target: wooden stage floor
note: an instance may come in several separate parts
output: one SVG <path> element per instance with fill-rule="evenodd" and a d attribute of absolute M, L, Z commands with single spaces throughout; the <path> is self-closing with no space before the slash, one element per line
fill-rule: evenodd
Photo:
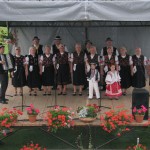
<path fill-rule="evenodd" d="M 24 102 L 24 105 L 30 105 L 31 103 L 34 104 L 35 107 L 40 109 L 40 114 L 38 115 L 38 119 L 42 121 L 37 121 L 37 122 L 33 124 L 28 122 L 27 120 L 28 118 L 26 111 L 24 107 L 23 115 L 18 118 L 18 120 L 22 120 L 23 121 L 19 121 L 18 124 L 20 126 L 40 126 L 44 124 L 45 124 L 42 119 L 44 118 L 45 114 L 48 110 L 47 106 L 51 106 L 55 105 L 55 98 L 57 101 L 57 105 L 63 106 L 67 106 L 72 108 L 75 113 L 78 107 L 79 106 L 83 106 L 89 103 L 94 103 L 98 105 L 99 105 L 99 101 L 95 99 L 89 101 L 87 93 L 88 93 L 88 90 L 84 91 L 83 92 L 83 96 L 72 96 L 72 92 L 73 88 L 72 85 L 69 85 L 68 88 L 67 95 L 65 96 L 62 95 L 60 96 L 56 94 L 56 99 L 55 96 L 55 91 L 53 90 L 51 96 L 44 96 L 42 95 L 42 91 L 38 91 L 38 95 L 36 96 L 29 96 L 28 91 L 28 87 L 24 87 L 24 94 L 23 98 Z M 121 105 L 123 104 L 127 110 L 128 109 L 131 113 L 132 101 L 132 93 L 133 87 L 129 88 L 127 92 L 128 94 L 125 96 L 121 96 L 119 100 L 111 100 L 106 97 L 104 92 L 101 92 L 101 105 L 104 106 L 110 107 L 115 109 L 116 106 Z M 15 106 L 19 106 L 21 105 L 22 97 L 20 96 L 13 96 L 14 94 L 14 89 L 10 81 L 7 91 L 7 95 L 10 95 L 14 97 L 6 97 L 9 99 L 9 103 L 7 105 L 1 104 L 0 105 L 0 109 L 4 107 L 11 108 L 12 108 Z M 101 108 L 101 110 L 99 114 L 98 115 L 98 119 L 100 115 L 101 115 L 106 111 L 108 111 L 109 110 L 105 108 Z M 84 124 L 80 122 L 81 121 L 74 119 L 76 120 L 75 123 L 77 125 L 84 125 Z M 93 125 L 99 125 L 99 120 L 98 120 L 94 122 Z M 133 123 L 132 125 L 140 126 L 144 124 L 139 124 Z M 149 87 L 147 82 L 147 86 L 144 88 L 147 89 L 149 92 Z M 76 113 L 75 118 L 77 118 L 78 117 Z"/>

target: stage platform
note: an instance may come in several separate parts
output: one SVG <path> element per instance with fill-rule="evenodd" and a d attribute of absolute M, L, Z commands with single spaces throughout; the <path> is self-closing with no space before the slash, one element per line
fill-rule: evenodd
<path fill-rule="evenodd" d="M 62 95 L 60 96 L 56 94 L 56 98 L 54 89 L 51 96 L 44 96 L 42 95 L 42 91 L 38 91 L 38 95 L 36 96 L 29 96 L 28 90 L 29 91 L 28 87 L 24 87 L 24 94 L 23 98 L 24 102 L 24 105 L 30 105 L 32 102 L 36 108 L 40 109 L 40 113 L 37 118 L 39 120 L 35 123 L 29 123 L 27 113 L 24 107 L 23 113 L 24 114 L 17 119 L 19 120 L 16 124 L 16 126 L 41 126 L 46 125 L 46 122 L 42 121 L 46 113 L 49 109 L 47 106 L 54 106 L 57 100 L 57 105 L 71 107 L 72 109 L 75 113 L 75 125 L 80 125 L 78 126 L 86 125 L 86 124 L 78 120 L 78 117 L 76 111 L 79 105 L 80 106 L 84 106 L 89 103 L 94 103 L 98 105 L 99 105 L 99 101 L 95 99 L 91 100 L 88 100 L 88 90 L 83 91 L 83 95 L 81 96 L 72 96 L 73 89 L 72 85 L 68 85 L 67 95 L 65 96 Z M 111 100 L 105 96 L 105 92 L 101 91 L 101 105 L 103 106 L 110 107 L 114 109 L 116 108 L 116 106 L 122 105 L 131 112 L 132 102 L 132 92 L 133 88 L 132 87 L 128 89 L 127 94 L 126 96 L 121 96 L 119 100 Z M 13 96 L 14 95 L 14 90 L 10 80 L 9 85 L 7 91 L 7 95 L 9 95 L 14 97 L 11 97 L 7 96 L 8 100 L 9 98 L 9 103 L 5 105 L 4 104 L 0 104 L 0 109 L 4 107 L 11 108 L 15 106 L 21 106 L 22 102 L 21 104 L 22 97 L 20 96 Z M 148 122 L 146 121 L 142 122 L 144 123 L 136 123 L 134 122 L 130 125 L 135 126 L 144 126 Z M 103 113 L 107 111 L 110 109 L 104 108 L 102 106 L 101 110 L 98 115 L 98 118 L 102 115 L 105 114 Z M 89 125 L 98 126 L 100 123 L 99 119 L 98 119 Z M 149 92 L 149 87 L 147 82 L 147 86 L 145 87 Z"/>

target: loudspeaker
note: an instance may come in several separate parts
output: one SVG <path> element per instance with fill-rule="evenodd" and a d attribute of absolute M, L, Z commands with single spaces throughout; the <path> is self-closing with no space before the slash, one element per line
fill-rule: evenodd
<path fill-rule="evenodd" d="M 145 89 L 137 89 L 135 88 L 132 92 L 132 111 L 135 106 L 137 109 L 141 108 L 141 105 L 144 105 L 147 109 L 148 110 L 149 108 L 149 92 Z M 148 111 L 146 113 L 145 112 L 144 120 L 146 120 L 148 119 Z M 133 110 L 132 113 L 133 115 Z"/>

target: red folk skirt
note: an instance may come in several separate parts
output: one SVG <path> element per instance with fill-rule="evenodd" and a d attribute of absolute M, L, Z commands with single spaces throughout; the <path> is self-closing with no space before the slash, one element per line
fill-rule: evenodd
<path fill-rule="evenodd" d="M 114 84 L 110 84 L 106 85 L 106 95 L 112 97 L 118 97 L 122 95 L 122 92 L 120 84 L 117 82 L 112 83 Z"/>

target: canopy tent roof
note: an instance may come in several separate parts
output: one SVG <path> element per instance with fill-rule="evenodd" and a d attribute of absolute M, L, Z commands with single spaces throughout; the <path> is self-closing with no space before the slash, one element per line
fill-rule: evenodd
<path fill-rule="evenodd" d="M 28 0 L 22 1 L 10 0 L 8 1 L 1 1 L 0 4 L 0 20 L 3 21 L 150 21 L 150 1 L 143 0 L 133 1 L 79 1 L 26 1 Z"/>

